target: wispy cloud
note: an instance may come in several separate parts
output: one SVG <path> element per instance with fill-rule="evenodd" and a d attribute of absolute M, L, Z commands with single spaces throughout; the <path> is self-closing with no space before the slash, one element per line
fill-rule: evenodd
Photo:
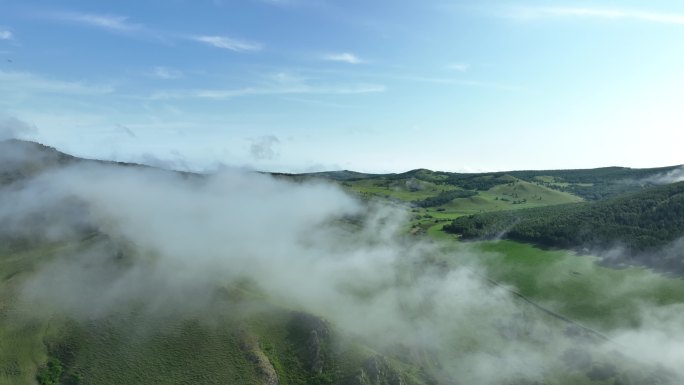
<path fill-rule="evenodd" d="M 129 22 L 129 18 L 125 16 L 93 14 L 88 13 L 66 12 L 53 14 L 52 17 L 55 19 L 90 26 L 116 32 L 130 32 L 141 31 L 144 27 L 143 25 Z"/>
<path fill-rule="evenodd" d="M 193 40 L 210 45 L 217 48 L 225 49 L 238 52 L 245 51 L 259 51 L 263 49 L 263 45 L 259 43 L 249 42 L 223 36 L 195 36 Z"/>
<path fill-rule="evenodd" d="M 179 70 L 174 69 L 162 66 L 158 66 L 153 68 L 152 75 L 155 77 L 166 80 L 178 79 L 183 77 L 183 72 Z"/>
<path fill-rule="evenodd" d="M 522 89 L 522 87 L 514 85 L 492 82 L 475 80 L 459 79 L 440 77 L 412 76 L 393 76 L 393 78 L 400 80 L 428 83 L 459 86 L 481 88 L 486 88 L 507 91 L 518 91 Z"/>
<path fill-rule="evenodd" d="M 285 7 L 300 6 L 315 5 L 319 5 L 324 2 L 321 0 L 255 0 L 259 2 L 276 6 Z"/>
<path fill-rule="evenodd" d="M 175 40 L 190 40 L 209 45 L 214 47 L 238 52 L 249 51 L 259 51 L 263 49 L 263 44 L 233 38 L 225 36 L 213 35 L 185 34 L 154 29 L 143 24 L 131 22 L 127 16 L 104 14 L 99 14 L 72 12 L 58 12 L 41 15 L 42 17 L 53 20 L 93 27 L 112 32 L 129 34 L 138 37 L 153 39 L 163 42 L 169 42 Z"/>
<path fill-rule="evenodd" d="M 486 88 L 507 91 L 518 91 L 522 89 L 520 86 L 498 83 L 484 81 L 470 80 L 447 79 L 435 78 L 425 78 L 421 79 L 416 79 L 420 81 L 436 83 L 440 84 L 462 86 L 469 87 L 482 88 Z"/>
<path fill-rule="evenodd" d="M 260 0 L 260 2 L 274 5 L 283 6 L 287 6 L 292 5 L 297 3 L 297 1 L 291 0 Z"/>
<path fill-rule="evenodd" d="M 187 90 L 154 93 L 149 99 L 154 100 L 177 99 L 212 99 L 217 100 L 234 98 L 248 96 L 271 95 L 321 94 L 322 95 L 342 95 L 359 94 L 378 93 L 383 92 L 387 89 L 384 85 L 370 84 L 356 84 L 352 85 L 331 85 L 327 86 L 323 85 L 318 86 L 308 85 L 296 85 L 281 87 L 250 87 L 234 89 L 209 89 Z"/>
<path fill-rule="evenodd" d="M 307 94 L 330 95 L 343 95 L 377 93 L 386 91 L 385 85 L 362 83 L 345 83 L 325 84 L 303 77 L 288 73 L 265 74 L 260 82 L 250 87 L 219 89 L 200 89 L 167 91 L 155 93 L 147 98 L 152 100 L 175 99 L 211 99 L 218 100 L 249 96 L 278 95 L 303 95 Z"/>
<path fill-rule="evenodd" d="M 516 7 L 509 10 L 506 15 L 507 17 L 520 20 L 531 20 L 563 17 L 567 18 L 571 17 L 578 18 L 594 18 L 620 20 L 630 20 L 669 24 L 684 24 L 684 14 L 656 12 L 629 9 L 611 8 L 585 7 Z"/>
<path fill-rule="evenodd" d="M 13 40 L 14 36 L 12 32 L 6 29 L 0 29 L 0 40 Z"/>
<path fill-rule="evenodd" d="M 342 53 L 332 53 L 323 55 L 321 59 L 328 61 L 342 62 L 350 64 L 360 64 L 365 62 L 356 55 L 352 53 L 344 52 Z"/>
<path fill-rule="evenodd" d="M 453 63 L 449 65 L 447 65 L 447 69 L 453 70 L 461 72 L 465 72 L 469 70 L 470 68 L 470 64 L 466 63 Z"/>
<path fill-rule="evenodd" d="M 301 103 L 316 106 L 337 108 L 353 108 L 357 107 L 353 105 L 336 103 L 320 100 L 306 98 L 287 96 L 283 96 L 282 99 L 288 101 L 297 103 Z"/>
<path fill-rule="evenodd" d="M 90 95 L 99 94 L 107 94 L 114 91 L 112 87 L 106 86 L 92 85 L 79 82 L 65 81 L 47 78 L 40 75 L 24 72 L 10 72 L 0 70 L 0 93 L 7 95 L 12 95 L 30 93 L 45 93 L 68 94 L 86 94 Z"/>

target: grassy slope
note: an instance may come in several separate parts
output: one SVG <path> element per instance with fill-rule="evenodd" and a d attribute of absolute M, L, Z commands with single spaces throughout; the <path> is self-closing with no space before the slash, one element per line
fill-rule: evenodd
<path fill-rule="evenodd" d="M 0 384 L 35 384 L 35 374 L 39 366 L 45 363 L 49 354 L 61 357 L 67 367 L 67 374 L 82 378 L 82 383 L 259 383 L 258 369 L 241 347 L 241 331 L 246 329 L 257 338 L 259 347 L 268 357 L 280 376 L 280 384 L 326 383 L 329 379 L 339 383 L 354 376 L 367 358 L 376 353 L 360 343 L 337 344 L 327 350 L 331 364 L 326 367 L 322 377 L 313 376 L 307 368 L 305 335 L 292 329 L 292 312 L 267 304 L 267 311 L 246 319 L 236 319 L 228 313 L 218 312 L 210 322 L 200 322 L 196 319 L 169 320 L 145 327 L 134 314 L 79 324 L 56 318 L 28 321 L 25 315 L 31 309 L 23 309 L 15 304 L 14 290 L 35 265 L 55 252 L 56 245 L 35 250 L 0 256 Z M 477 244 L 479 262 L 487 266 L 489 278 L 511 285 L 523 294 L 569 317 L 598 328 L 638 322 L 634 314 L 640 300 L 647 300 L 663 304 L 684 302 L 682 281 L 659 276 L 642 269 L 613 270 L 597 267 L 589 257 L 578 257 L 567 252 L 542 250 L 525 244 L 506 241 Z M 473 212 L 512 209 L 577 201 L 577 197 L 525 181 L 518 181 L 512 185 L 500 184 L 471 198 L 430 209 L 416 209 L 414 224 L 426 230 L 430 236 L 451 239 L 438 229 L 446 220 Z M 439 178 L 428 171 L 421 171 L 420 189 L 412 191 L 402 179 L 347 181 L 346 188 L 367 196 L 381 196 L 406 201 L 422 199 L 456 187 L 439 184 Z M 584 375 L 570 374 L 549 379 L 548 384 L 612 384 L 614 380 L 590 382 Z M 392 361 L 395 367 L 415 373 L 416 367 Z M 518 200 L 527 199 L 526 203 L 515 205 L 497 198 L 505 197 Z M 435 180 L 423 180 L 434 176 Z"/>
<path fill-rule="evenodd" d="M 310 326 L 295 322 L 299 313 L 260 301 L 260 310 L 249 313 L 249 318 L 237 317 L 233 300 L 249 301 L 260 296 L 250 292 L 248 284 L 218 299 L 211 317 L 192 317 L 147 319 L 132 313 L 78 323 L 57 317 L 29 322 L 21 313 L 26 311 L 12 302 L 10 286 L 18 284 L 36 264 L 47 258 L 59 248 L 52 246 L 43 249 L 2 257 L 3 308 L 0 329 L 2 353 L 0 357 L 0 384 L 35 384 L 36 370 L 46 362 L 48 355 L 59 358 L 66 370 L 62 379 L 74 383 L 121 384 L 178 384 L 211 383 L 262 384 L 257 365 L 244 350 L 241 334 L 245 332 L 253 336 L 278 373 L 281 384 L 344 383 L 353 380 L 368 358 L 378 353 L 358 341 L 334 338 L 323 349 L 327 358 L 324 372 L 320 375 L 310 373 L 307 355 L 307 337 Z M 486 266 L 488 277 L 513 286 L 524 295 L 577 321 L 601 329 L 636 322 L 635 311 L 641 300 L 648 300 L 664 304 L 684 301 L 684 285 L 682 281 L 658 276 L 644 269 L 613 270 L 595 266 L 592 259 L 561 251 L 549 251 L 510 241 L 466 245 L 455 243 L 450 262 L 456 265 L 472 262 L 462 248 L 477 247 L 478 262 Z M 457 360 L 467 353 L 469 344 L 488 344 L 494 353 L 506 340 L 461 330 L 458 337 L 454 336 L 454 351 L 440 353 Z M 589 381 L 583 373 L 566 373 L 548 378 L 548 384 L 611 384 L 613 381 Z M 392 367 L 402 370 L 407 384 L 422 382 L 419 367 L 389 358 Z M 549 318 L 538 310 L 521 303 L 526 318 Z M 417 355 L 409 358 L 429 367 L 430 357 Z M 563 323 L 557 322 L 557 330 L 563 331 Z"/>
<path fill-rule="evenodd" d="M 38 365 L 46 361 L 47 355 L 43 339 L 47 335 L 51 333 L 48 320 L 43 320 L 32 318 L 27 318 L 27 313 L 31 310 L 20 307 L 16 302 L 16 294 L 17 288 L 24 278 L 41 262 L 48 259 L 58 251 L 73 247 L 75 245 L 49 245 L 14 254 L 0 253 L 0 342 L 0 384 L 35 384 L 35 376 Z"/>
<path fill-rule="evenodd" d="M 550 189 L 536 184 L 518 180 L 509 184 L 498 185 L 471 198 L 457 199 L 451 203 L 443 206 L 449 212 L 453 212 L 462 215 L 483 212 L 520 209 L 525 208 L 580 202 L 582 199 L 571 194 Z M 523 203 L 513 203 L 517 201 Z"/>
<path fill-rule="evenodd" d="M 81 377 L 84 383 L 107 384 L 167 384 L 216 383 L 259 384 L 254 363 L 248 360 L 241 350 L 237 336 L 229 323 L 218 328 L 202 324 L 196 320 L 158 322 L 152 330 L 135 322 L 135 317 L 111 317 L 106 319 L 87 322 L 83 324 L 71 322 L 61 329 L 61 334 L 50 346 L 51 353 L 59 358 L 68 368 L 67 377 Z"/>
<path fill-rule="evenodd" d="M 179 314 L 163 317 L 142 316 L 133 307 L 128 314 L 117 314 L 104 318 L 76 321 L 56 314 L 50 317 L 36 316 L 32 309 L 17 300 L 17 289 L 38 265 L 52 258 L 56 254 L 83 246 L 76 244 L 52 245 L 21 252 L 0 254 L 0 385 L 37 384 L 36 375 L 49 359 L 57 359 L 63 368 L 61 380 L 65 384 L 261 384 L 266 382 L 261 368 L 255 360 L 255 351 L 267 358 L 275 370 L 282 385 L 352 383 L 367 360 L 378 353 L 357 341 L 352 341 L 336 334 L 330 325 L 329 337 L 323 338 L 320 349 L 324 363 L 322 373 L 312 373 L 309 334 L 321 321 L 315 316 L 297 312 L 272 304 L 249 285 L 219 289 L 210 314 Z M 390 360 L 394 369 L 402 372 L 406 384 L 424 383 L 425 379 L 413 376 L 419 370 L 410 364 Z"/>
<path fill-rule="evenodd" d="M 624 247 L 622 262 L 629 263 L 640 263 L 674 273 L 682 273 L 681 250 L 673 249 L 672 243 L 684 236 L 684 182 L 651 188 L 601 201 L 555 207 L 541 207 L 514 212 L 487 213 L 456 219 L 448 230 L 461 235 L 465 239 L 497 238 L 501 234 L 510 239 L 533 242 L 553 247 L 577 248 L 588 247 L 600 250 L 608 250 L 617 246 Z"/>
<path fill-rule="evenodd" d="M 684 303 L 684 280 L 665 277 L 647 269 L 634 267 L 618 270 L 599 266 L 592 256 L 579 256 L 572 252 L 560 250 L 556 251 L 546 250 L 527 244 L 510 241 L 499 241 L 454 246 L 459 250 L 472 247 L 476 248 L 477 264 L 484 266 L 488 278 L 509 286 L 514 290 L 552 311 L 600 331 L 610 330 L 619 327 L 636 327 L 640 321 L 640 311 L 644 303 L 659 305 Z M 446 243 L 455 241 L 454 237 L 442 231 L 442 227 L 454 218 L 469 214 L 539 207 L 578 202 L 584 200 L 569 193 L 547 187 L 549 183 L 556 183 L 558 188 L 568 187 L 568 183 L 560 182 L 555 178 L 540 179 L 535 183 L 519 180 L 509 184 L 501 184 L 470 198 L 457 199 L 445 205 L 426 209 L 414 208 L 414 226 L 424 229 L 430 238 Z M 549 383 L 566 384 L 578 384 L 587 382 L 586 376 L 568 374 L 551 379 Z M 612 378 L 599 383 L 612 384 L 619 379 Z M 591 187 L 590 183 L 575 183 L 580 187 Z M 450 260 L 451 263 L 460 264 L 464 260 Z M 511 202 L 522 200 L 526 202 L 515 204 Z M 472 255 L 467 253 L 458 255 Z"/>
<path fill-rule="evenodd" d="M 639 310 L 643 303 L 664 305 L 684 302 L 684 280 L 662 276 L 648 269 L 633 267 L 618 270 L 597 265 L 594 257 L 577 255 L 566 250 L 546 250 L 527 244 L 510 241 L 479 242 L 471 245 L 479 251 L 477 261 L 485 266 L 490 278 L 512 286 L 522 294 L 547 305 L 560 313 L 578 321 L 603 329 L 621 326 L 634 326 L 638 319 Z"/>
<path fill-rule="evenodd" d="M 48 354 L 60 358 L 66 368 L 65 379 L 81 379 L 80 383 L 115 384 L 177 384 L 212 383 L 261 384 L 258 369 L 242 347 L 241 333 L 246 330 L 258 340 L 258 346 L 268 357 L 279 375 L 281 384 L 342 383 L 353 379 L 368 358 L 377 353 L 357 341 L 335 339 L 325 349 L 329 362 L 322 375 L 312 375 L 307 364 L 307 327 L 302 328 L 293 323 L 296 313 L 267 303 L 246 319 L 233 316 L 234 307 L 224 300 L 217 302 L 213 316 L 200 321 L 194 318 L 143 320 L 134 313 L 81 323 L 57 318 L 28 322 L 13 305 L 10 287 L 20 282 L 36 264 L 47 258 L 59 248 L 52 246 L 43 249 L 2 257 L 3 312 L 0 321 L 1 344 L 0 367 L 2 384 L 35 384 L 35 371 L 47 360 Z M 488 277 L 510 285 L 526 296 L 564 315 L 600 330 L 621 325 L 633 325 L 637 320 L 635 311 L 642 300 L 663 304 L 684 302 L 684 281 L 659 276 L 643 269 L 613 270 L 596 266 L 591 258 L 577 256 L 565 251 L 550 251 L 510 241 L 466 245 L 454 243 L 452 252 L 475 247 L 479 253 L 452 253 L 449 262 L 455 264 L 472 263 L 468 256 L 477 255 L 478 262 L 486 266 Z M 442 353 L 456 360 L 468 351 L 468 344 L 488 343 L 493 352 L 506 341 L 486 335 L 468 339 L 461 336 L 454 340 L 455 351 Z M 590 382 L 581 372 L 554 375 L 547 380 L 547 384 L 612 384 L 614 379 Z M 393 368 L 401 368 L 408 384 L 421 382 L 417 367 L 390 359 Z M 246 285 L 226 298 L 258 298 Z M 529 319 L 549 317 L 528 306 L 524 312 Z M 426 365 L 430 362 L 430 356 L 410 358 Z M 560 322 L 557 329 L 564 330 Z"/>
<path fill-rule="evenodd" d="M 448 239 L 453 237 L 442 231 L 442 227 L 454 219 L 462 216 L 486 212 L 513 210 L 579 202 L 583 199 L 567 193 L 558 191 L 533 183 L 518 180 L 508 184 L 498 185 L 486 191 L 479 191 L 477 196 L 466 198 L 458 198 L 446 204 L 435 207 L 425 208 L 413 208 L 414 218 L 412 226 L 421 229 L 434 238 Z M 403 199 L 407 202 L 415 199 Z"/>

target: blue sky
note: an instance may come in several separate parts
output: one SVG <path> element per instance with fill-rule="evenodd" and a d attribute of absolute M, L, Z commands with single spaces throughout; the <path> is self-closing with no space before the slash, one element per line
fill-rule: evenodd
<path fill-rule="evenodd" d="M 62 1 L 0 0 L 0 117 L 5 131 L 82 156 L 150 163 L 196 170 L 210 170 L 224 165 L 293 172 L 329 169 L 350 169 L 373 172 L 402 171 L 418 168 L 458 171 L 597 167 L 614 165 L 645 167 L 684 164 L 684 1 L 567 1 L 213 0 Z"/>

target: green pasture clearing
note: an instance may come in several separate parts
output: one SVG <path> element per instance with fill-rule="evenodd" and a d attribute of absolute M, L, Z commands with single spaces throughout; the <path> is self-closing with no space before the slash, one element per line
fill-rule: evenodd
<path fill-rule="evenodd" d="M 518 181 L 496 186 L 486 191 L 481 192 L 476 196 L 465 198 L 460 198 L 442 206 L 446 212 L 467 215 L 493 211 L 512 210 L 569 203 L 581 202 L 582 199 L 571 194 L 555 190 L 542 186 L 536 184 L 523 181 Z"/>
<path fill-rule="evenodd" d="M 493 187 L 487 191 L 479 191 L 477 195 L 465 198 L 457 198 L 448 203 L 439 206 L 426 208 L 411 208 L 412 220 L 409 229 L 419 228 L 434 238 L 447 239 L 454 239 L 454 236 L 445 234 L 441 229 L 445 222 L 451 221 L 461 216 L 496 211 L 515 210 L 528 208 L 578 202 L 583 200 L 571 194 L 555 190 L 533 183 L 517 180 L 511 177 L 511 182 Z M 364 183 L 370 183 L 373 181 L 365 180 Z"/>
<path fill-rule="evenodd" d="M 632 267 L 621 269 L 608 268 L 598 265 L 596 257 L 581 255 L 563 250 L 546 250 L 527 244 L 510 241 L 491 241 L 457 246 L 463 251 L 470 248 L 477 253 L 458 253 L 458 255 L 477 255 L 477 257 L 465 257 L 470 261 L 484 266 L 487 278 L 509 285 L 520 293 L 572 319 L 600 329 L 638 326 L 641 308 L 645 304 L 663 306 L 684 302 L 684 280 L 678 278 L 666 277 L 644 268 Z"/>

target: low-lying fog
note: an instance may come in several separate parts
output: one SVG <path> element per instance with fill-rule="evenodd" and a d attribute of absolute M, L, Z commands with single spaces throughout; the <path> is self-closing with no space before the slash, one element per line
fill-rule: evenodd
<path fill-rule="evenodd" d="M 22 288 L 22 297 L 47 312 L 60 311 L 78 319 L 108 316 L 133 302 L 143 303 L 150 314 L 161 312 L 199 313 L 209 304 L 215 287 L 246 278 L 256 283 L 271 301 L 325 317 L 342 332 L 362 337 L 379 349 L 405 346 L 434 352 L 435 365 L 447 375 L 469 383 L 498 383 L 516 376 L 538 381 L 564 364 L 560 358 L 579 343 L 562 335 L 563 325 L 512 295 L 506 288 L 494 286 L 482 278 L 487 272 L 474 265 L 449 268 L 427 261 L 458 258 L 444 253 L 437 245 L 403 235 L 408 216 L 403 208 L 361 202 L 333 185 L 313 182 L 295 183 L 255 173 L 232 171 L 202 178 L 151 169 L 97 164 L 81 164 L 54 170 L 5 188 L 0 199 L 0 220 L 7 236 L 20 237 L 40 235 L 45 240 L 77 239 L 89 226 L 108 236 L 110 243 L 96 237 L 40 266 Z M 616 350 L 631 359 L 657 365 L 684 378 L 684 305 L 660 307 L 644 302 L 641 326 L 632 329 L 602 330 L 612 341 L 581 342 L 582 348 L 597 357 Z M 111 243 L 122 248 L 112 255 Z M 458 253 L 475 253 L 464 246 Z"/>

